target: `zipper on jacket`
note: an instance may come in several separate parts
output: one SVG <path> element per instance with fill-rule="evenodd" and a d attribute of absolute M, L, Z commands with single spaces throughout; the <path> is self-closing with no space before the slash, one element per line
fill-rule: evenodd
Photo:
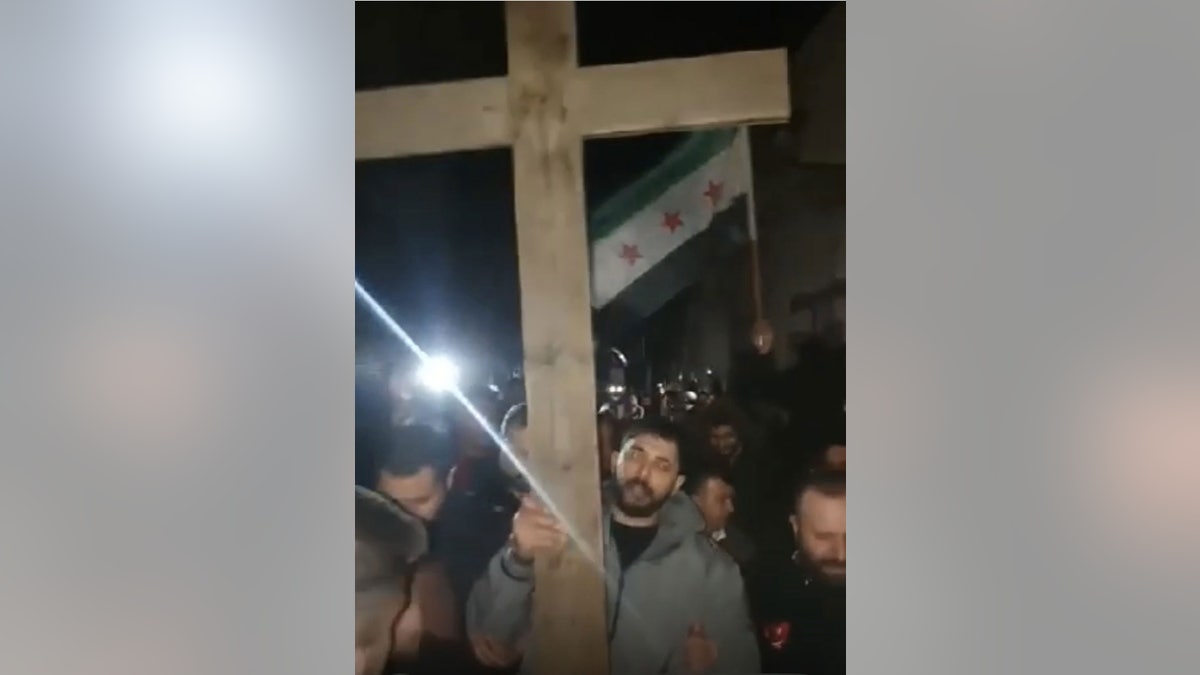
<path fill-rule="evenodd" d="M 608 637 L 608 643 L 611 648 L 615 633 L 618 623 L 622 604 L 622 600 L 625 584 L 625 569 L 622 567 L 619 573 L 616 601 L 614 609 L 614 615 L 610 625 Z"/>

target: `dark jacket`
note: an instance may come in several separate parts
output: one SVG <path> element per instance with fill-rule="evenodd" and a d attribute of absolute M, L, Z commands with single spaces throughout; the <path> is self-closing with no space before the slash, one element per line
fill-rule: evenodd
<path fill-rule="evenodd" d="M 827 584 L 806 573 L 804 569 L 789 559 L 761 567 L 751 578 L 751 601 L 763 663 L 762 673 L 787 673 L 795 675 L 845 675 L 845 587 Z"/>
<path fill-rule="evenodd" d="M 464 617 L 466 603 L 471 587 L 484 572 L 491 557 L 504 545 L 511 531 L 511 523 L 517 503 L 515 498 L 505 493 L 480 493 L 450 492 L 437 520 L 430 529 L 430 554 L 443 565 L 453 594 L 458 617 Z M 389 672 L 410 675 L 449 673 L 457 675 L 502 675 L 512 669 L 491 669 L 476 662 L 463 625 L 460 629 L 463 639 L 456 641 L 441 640 L 429 635 L 423 636 L 419 658 L 413 662 L 393 663 Z"/>
<path fill-rule="evenodd" d="M 772 481 L 778 480 L 779 476 L 771 471 L 772 467 L 771 456 L 766 453 L 766 447 L 756 444 L 752 446 L 744 446 L 739 455 L 730 462 L 724 462 L 735 492 L 734 503 L 736 507 L 731 520 L 745 532 L 757 541 L 762 524 L 769 518 L 771 511 Z"/>
<path fill-rule="evenodd" d="M 711 673 L 759 673 L 759 655 L 748 612 L 742 578 L 734 561 L 700 532 L 703 522 L 691 499 L 682 493 L 671 498 L 661 511 L 658 533 L 645 552 L 622 573 L 610 525 L 611 506 L 606 504 L 604 523 L 608 625 L 616 627 L 610 642 L 610 671 L 624 675 L 685 672 L 682 650 L 690 621 L 700 621 L 717 644 L 718 660 Z M 491 560 L 486 574 L 474 587 L 467 608 L 467 630 L 516 645 L 529 634 L 534 583 L 532 569 L 513 560 L 506 549 Z M 532 638 L 526 649 L 537 650 Z M 525 665 L 532 662 L 526 653 Z"/>
<path fill-rule="evenodd" d="M 749 536 L 737 525 L 731 524 L 725 528 L 723 537 L 718 541 L 713 537 L 718 547 L 730 555 L 743 571 L 750 569 L 757 555 L 757 548 Z"/>
<path fill-rule="evenodd" d="M 449 492 L 432 537 L 432 551 L 444 564 L 462 616 L 468 596 L 474 583 L 483 575 L 491 558 L 504 546 L 511 532 L 512 520 L 519 504 L 511 494 L 498 490 L 490 490 L 482 493 Z"/>

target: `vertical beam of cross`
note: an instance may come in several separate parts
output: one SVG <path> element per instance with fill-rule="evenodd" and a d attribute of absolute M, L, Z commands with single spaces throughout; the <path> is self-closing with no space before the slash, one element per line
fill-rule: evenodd
<path fill-rule="evenodd" d="M 588 255 L 582 169 L 582 139 L 568 106 L 567 89 L 576 69 L 574 3 L 542 2 L 509 2 L 506 10 L 515 209 L 520 270 L 525 377 L 529 407 L 528 439 L 534 449 L 533 473 L 559 511 L 572 523 L 582 546 L 602 555 L 598 466 L 596 462 L 595 395 Z M 554 560 L 537 560 L 533 615 L 534 651 L 533 673 L 608 674 L 604 576 L 575 548 Z"/>

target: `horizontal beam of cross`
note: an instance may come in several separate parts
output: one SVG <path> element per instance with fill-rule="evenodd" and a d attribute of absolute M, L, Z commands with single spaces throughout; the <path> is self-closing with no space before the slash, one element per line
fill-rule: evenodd
<path fill-rule="evenodd" d="M 789 116 L 786 50 L 775 49 L 638 63 L 580 67 L 566 83 L 565 97 L 575 126 L 583 136 L 618 136 L 645 133 L 785 122 Z M 396 87 L 356 93 L 356 161 L 494 148 L 511 145 L 513 137 L 509 108 L 509 84 L 506 76 L 436 84 Z"/>

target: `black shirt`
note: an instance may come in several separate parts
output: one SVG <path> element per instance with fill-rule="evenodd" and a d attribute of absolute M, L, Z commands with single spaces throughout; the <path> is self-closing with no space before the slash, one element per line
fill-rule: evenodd
<path fill-rule="evenodd" d="M 621 569 L 625 571 L 647 549 L 657 533 L 657 525 L 642 527 L 633 527 L 619 523 L 614 520 L 611 524 L 611 532 L 618 552 Z"/>
<path fill-rule="evenodd" d="M 751 584 L 751 600 L 763 662 L 763 673 L 799 673 L 805 675 L 845 675 L 845 585 L 830 585 L 806 573 L 804 568 L 788 560 L 765 566 L 758 571 Z"/>

